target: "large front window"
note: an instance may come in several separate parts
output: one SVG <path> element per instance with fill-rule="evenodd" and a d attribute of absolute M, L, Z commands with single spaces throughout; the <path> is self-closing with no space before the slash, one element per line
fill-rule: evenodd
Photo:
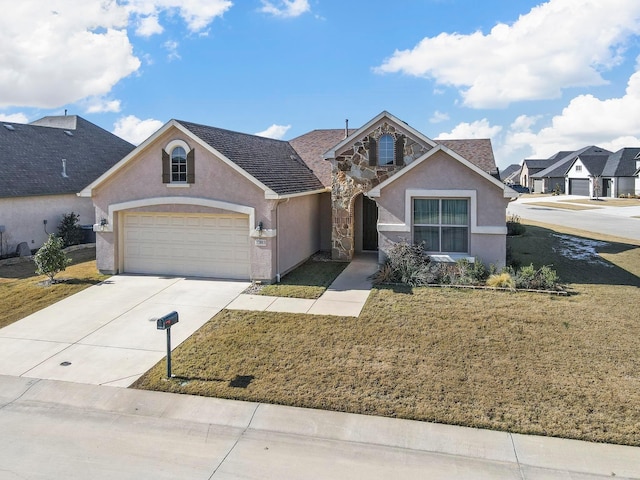
<path fill-rule="evenodd" d="M 380 137 L 379 141 L 378 152 L 378 164 L 382 166 L 394 165 L 395 149 L 395 145 L 394 138 L 389 134 L 385 134 Z"/>
<path fill-rule="evenodd" d="M 413 237 L 414 243 L 424 243 L 426 252 L 452 253 L 469 253 L 469 204 L 468 199 L 457 199 L 417 198 L 413 200 Z"/>
<path fill-rule="evenodd" d="M 187 181 L 187 157 L 185 149 L 179 146 L 173 149 L 171 153 L 171 182 L 175 182 L 182 183 Z"/>

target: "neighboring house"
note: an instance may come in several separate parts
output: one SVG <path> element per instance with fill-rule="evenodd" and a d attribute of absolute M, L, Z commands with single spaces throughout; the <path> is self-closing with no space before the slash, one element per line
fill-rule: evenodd
<path fill-rule="evenodd" d="M 132 150 L 134 146 L 79 116 L 77 115 L 45 117 L 30 124 L 20 124 L 0 121 L 0 144 L 3 150 L 2 167 L 3 174 L 0 178 L 0 227 L 2 242 L 0 254 L 4 255 L 15 252 L 18 243 L 27 242 L 30 249 L 39 248 L 50 233 L 55 233 L 63 215 L 73 212 L 80 215 L 80 223 L 93 224 L 95 220 L 93 204 L 90 199 L 77 197 L 77 192 L 106 171 Z"/>
<path fill-rule="evenodd" d="M 517 164 L 512 164 L 507 167 L 502 171 L 500 173 L 500 180 L 504 183 L 508 185 L 520 185 L 520 179 L 521 165 Z"/>
<path fill-rule="evenodd" d="M 628 148 L 621 149 L 610 155 L 604 168 L 602 174 L 602 184 L 601 195 L 607 197 L 618 197 L 624 195 L 640 195 L 640 178 L 638 170 L 640 167 L 640 147 Z"/>
<path fill-rule="evenodd" d="M 537 184 L 534 182 L 533 175 L 547 168 L 552 163 L 552 159 L 525 159 L 522 164 L 519 176 L 519 182 L 521 186 L 528 188 L 531 193 L 540 193 L 541 184 Z"/>
<path fill-rule="evenodd" d="M 394 241 L 426 242 L 427 250 L 436 258 L 479 257 L 483 262 L 504 265 L 506 253 L 505 205 L 517 194 L 494 177 L 495 163 L 489 140 L 431 140 L 385 111 L 357 130 L 316 130 L 287 142 L 254 136 L 172 119 L 125 158 L 84 189 L 80 195 L 92 197 L 96 208 L 97 260 L 100 271 L 218 277 L 270 282 L 278 279 L 319 250 L 331 250 L 333 259 L 348 261 L 359 251 L 379 250 L 381 260 Z"/>
<path fill-rule="evenodd" d="M 583 192 L 584 184 L 580 182 L 580 178 L 576 178 L 577 182 L 568 182 L 567 176 L 567 172 L 574 159 L 581 155 L 590 156 L 595 155 L 612 154 L 609 151 L 596 146 L 588 146 L 572 152 L 566 151 L 562 151 L 557 153 L 548 159 L 549 165 L 543 169 L 531 175 L 535 193 L 549 193 L 559 189 L 559 193 L 580 194 L 584 193 L 571 193 L 574 192 Z"/>
<path fill-rule="evenodd" d="M 637 163 L 640 159 L 640 148 L 624 148 L 614 153 L 610 152 L 590 155 L 581 154 L 574 159 L 566 173 L 567 183 L 567 190 L 569 194 L 596 197 L 616 197 L 622 195 L 636 195 Z"/>

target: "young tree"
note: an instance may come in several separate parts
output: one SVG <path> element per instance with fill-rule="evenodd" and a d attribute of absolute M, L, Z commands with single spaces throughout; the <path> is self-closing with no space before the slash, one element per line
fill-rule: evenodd
<path fill-rule="evenodd" d="M 42 275 L 48 276 L 50 283 L 54 283 L 54 276 L 58 273 L 65 270 L 67 266 L 71 263 L 71 259 L 69 259 L 63 251 L 63 240 L 51 233 L 47 240 L 37 252 L 33 258 L 37 268 L 36 273 Z"/>
<path fill-rule="evenodd" d="M 592 182 L 593 180 L 593 195 L 596 200 L 599 200 L 600 195 L 602 178 L 599 176 L 594 176 Z"/>

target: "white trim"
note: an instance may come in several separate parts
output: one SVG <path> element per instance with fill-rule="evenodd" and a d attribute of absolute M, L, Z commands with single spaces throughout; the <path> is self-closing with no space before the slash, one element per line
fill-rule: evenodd
<path fill-rule="evenodd" d="M 347 137 L 333 148 L 323 154 L 323 158 L 327 160 L 335 158 L 337 152 L 353 142 L 359 137 L 368 134 L 375 125 L 385 119 L 390 123 L 394 124 L 397 129 L 405 132 L 417 138 L 427 144 L 433 147 L 438 144 L 415 129 L 386 111 L 383 111 L 355 132 Z"/>
<path fill-rule="evenodd" d="M 170 155 L 171 155 L 171 151 L 176 147 L 180 146 L 181 147 L 185 150 L 185 153 L 188 153 L 191 149 L 188 144 L 184 141 L 180 139 L 175 139 L 171 141 L 165 146 L 165 151 Z"/>
<path fill-rule="evenodd" d="M 293 198 L 315 194 L 325 193 L 331 191 L 331 187 L 325 187 L 325 188 L 309 191 L 290 194 L 279 195 L 274 192 L 269 193 L 265 193 L 265 199 L 270 200 L 280 200 Z"/>
<path fill-rule="evenodd" d="M 165 184 L 166 187 L 171 188 L 188 188 L 192 185 L 188 183 L 179 183 L 175 182 L 177 183 L 171 183 Z"/>
<path fill-rule="evenodd" d="M 100 228 L 100 224 L 94 225 L 94 231 L 103 232 L 113 232 L 113 220 L 115 212 L 137 208 L 151 206 L 172 204 L 189 205 L 195 205 L 225 210 L 248 215 L 249 219 L 249 235 L 251 236 L 257 226 L 255 226 L 255 208 L 217 200 L 203 198 L 178 196 L 180 197 L 158 197 L 128 201 L 109 205 L 108 210 L 108 224 L 104 227 Z M 97 226 L 98 230 L 95 230 Z"/>
<path fill-rule="evenodd" d="M 411 230 L 410 225 L 399 223 L 401 224 L 382 224 L 378 223 L 377 228 L 378 232 L 410 232 Z"/>

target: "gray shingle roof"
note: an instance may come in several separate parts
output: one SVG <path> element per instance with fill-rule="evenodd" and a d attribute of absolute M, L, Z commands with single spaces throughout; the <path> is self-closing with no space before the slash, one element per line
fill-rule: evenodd
<path fill-rule="evenodd" d="M 578 155 L 578 157 L 587 170 L 591 176 L 599 176 L 601 175 L 609 157 L 609 154 L 602 154 L 584 155 Z M 572 164 L 567 164 L 567 173 L 569 168 L 570 168 Z"/>
<path fill-rule="evenodd" d="M 551 158 L 554 162 L 543 170 L 538 172 L 530 177 L 537 178 L 551 178 L 564 177 L 571 164 L 570 164 L 577 156 L 584 155 L 591 155 L 604 153 L 608 154 L 613 153 L 596 146 L 588 146 L 566 154 L 562 156 L 558 156 L 565 152 L 560 152 L 552 157 Z"/>
<path fill-rule="evenodd" d="M 632 148 L 628 147 L 619 150 L 609 156 L 606 164 L 602 172 L 602 176 L 609 177 L 628 177 L 635 176 L 637 170 L 636 165 L 636 158 L 640 153 L 640 148 L 636 147 Z"/>
<path fill-rule="evenodd" d="M 77 115 L 63 117 L 47 117 L 31 124 L 23 124 L 0 122 L 0 144 L 3 154 L 0 160 L 2 172 L 0 176 L 0 197 L 14 197 L 76 193 L 93 181 L 134 149 L 133 145 Z M 66 178 L 62 174 L 62 159 L 66 159 Z M 42 126 L 47 125 L 60 125 L 60 127 Z M 11 128 L 4 127 L 9 124 Z"/>
<path fill-rule="evenodd" d="M 508 178 L 519 174 L 522 167 L 518 164 L 511 164 L 500 172 L 500 179 L 503 181 L 507 180 Z"/>
<path fill-rule="evenodd" d="M 324 186 L 309 167 L 302 160 L 296 151 L 288 142 L 196 124 L 189 122 L 176 120 L 195 135 L 229 159 L 256 179 L 279 195 L 286 195 L 323 189 Z"/>

